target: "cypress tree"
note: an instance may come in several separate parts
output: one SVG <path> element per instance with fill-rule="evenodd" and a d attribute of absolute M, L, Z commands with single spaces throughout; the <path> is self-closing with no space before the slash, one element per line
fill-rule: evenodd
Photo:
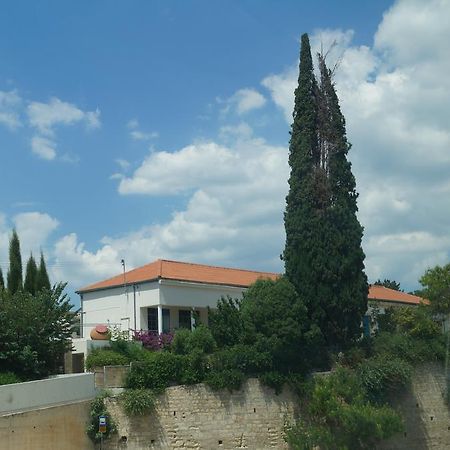
<path fill-rule="evenodd" d="M 36 290 L 38 273 L 38 269 L 34 258 L 32 254 L 31 254 L 26 266 L 26 271 L 24 285 L 24 291 L 29 293 L 35 296 Z"/>
<path fill-rule="evenodd" d="M 42 251 L 41 250 L 40 262 L 39 267 L 37 273 L 36 292 L 38 292 L 42 290 L 43 289 L 50 289 L 51 287 L 49 277 L 47 272 L 46 265 Z"/>
<path fill-rule="evenodd" d="M 362 228 L 356 218 L 356 198 L 355 181 L 346 157 L 349 147 L 346 137 L 345 124 L 331 78 L 331 74 L 322 58 L 318 59 L 321 72 L 319 85 L 315 77 L 308 35 L 302 35 L 298 86 L 295 92 L 294 119 L 291 133 L 289 162 L 291 169 L 285 215 L 286 243 L 283 255 L 286 274 L 307 306 L 312 329 L 318 328 L 326 344 L 339 346 L 359 335 L 360 323 L 367 306 L 367 284 L 363 269 L 364 255 L 361 248 Z"/>
<path fill-rule="evenodd" d="M 4 280 L 2 270 L 0 267 L 0 293 L 4 288 Z"/>
<path fill-rule="evenodd" d="M 363 233 L 363 229 L 357 218 L 357 199 L 356 182 L 351 170 L 351 163 L 346 159 L 351 146 L 347 140 L 345 120 L 340 108 L 338 99 L 332 79 L 332 73 L 327 67 L 323 56 L 319 54 L 320 84 L 320 103 L 319 110 L 323 111 L 319 125 L 322 131 L 321 137 L 322 157 L 329 182 L 330 196 L 330 204 L 328 212 L 328 221 L 333 230 L 332 239 L 330 243 L 330 267 L 333 277 L 329 280 L 332 285 L 332 294 L 324 306 L 326 313 L 326 321 L 322 324 L 321 328 L 326 330 L 326 335 L 329 341 L 340 343 L 344 343 L 360 336 L 361 319 L 367 310 L 367 297 L 368 291 L 367 278 L 364 272 L 364 254 L 361 244 Z"/>
<path fill-rule="evenodd" d="M 19 238 L 15 229 L 14 229 L 9 245 L 9 269 L 7 275 L 7 285 L 8 291 L 12 294 L 18 291 L 22 290 L 23 285 L 22 270 L 22 264 L 20 248 L 20 243 Z"/>

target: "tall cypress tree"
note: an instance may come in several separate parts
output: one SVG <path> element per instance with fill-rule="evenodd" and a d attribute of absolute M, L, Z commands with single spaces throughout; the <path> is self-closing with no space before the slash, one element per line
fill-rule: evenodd
<path fill-rule="evenodd" d="M 10 240 L 9 247 L 9 269 L 7 275 L 7 287 L 9 292 L 13 294 L 18 291 L 22 290 L 23 285 L 22 270 L 22 264 L 20 248 L 20 243 L 19 238 L 15 229 L 14 229 Z"/>
<path fill-rule="evenodd" d="M 37 274 L 36 291 L 37 292 L 38 292 L 43 289 L 50 289 L 51 287 L 49 277 L 47 272 L 46 265 L 42 251 L 41 250 L 40 262 Z"/>
<path fill-rule="evenodd" d="M 330 267 L 334 277 L 332 295 L 324 307 L 327 312 L 327 319 L 322 325 L 329 339 L 344 343 L 360 335 L 361 320 L 367 309 L 367 297 L 368 291 L 367 278 L 364 272 L 364 254 L 361 244 L 363 233 L 363 229 L 357 218 L 357 199 L 356 182 L 351 170 L 351 163 L 346 159 L 351 146 L 347 140 L 345 120 L 340 108 L 339 102 L 332 79 L 332 73 L 327 67 L 323 56 L 319 54 L 320 85 L 319 110 L 323 111 L 319 125 L 322 131 L 321 137 L 322 159 L 325 163 L 325 168 L 328 178 L 330 193 L 330 206 L 327 214 L 330 225 L 333 229 L 333 239 L 330 243 Z"/>
<path fill-rule="evenodd" d="M 0 290 L 1 292 L 4 288 L 4 280 L 2 270 L 0 267 Z"/>
<path fill-rule="evenodd" d="M 38 274 L 38 269 L 34 258 L 32 254 L 31 254 L 26 266 L 26 271 L 24 285 L 24 291 L 29 293 L 35 295 L 36 291 Z"/>
<path fill-rule="evenodd" d="M 286 274 L 307 306 L 312 327 L 318 327 L 327 345 L 340 345 L 359 335 L 360 322 L 367 306 L 367 284 L 363 269 L 364 255 L 361 248 L 362 229 L 356 218 L 356 200 L 355 181 L 346 157 L 349 147 L 346 139 L 345 124 L 331 79 L 331 74 L 322 58 L 319 62 L 321 73 L 319 84 L 315 78 L 308 35 L 304 34 L 301 40 L 300 67 L 298 86 L 295 92 L 294 120 L 291 133 L 289 162 L 291 169 L 285 216 L 286 242 L 283 258 L 285 262 Z"/>

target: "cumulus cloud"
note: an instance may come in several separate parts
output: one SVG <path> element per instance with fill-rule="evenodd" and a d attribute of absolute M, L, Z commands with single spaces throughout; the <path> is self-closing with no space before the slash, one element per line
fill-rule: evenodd
<path fill-rule="evenodd" d="M 330 67 L 339 62 L 335 74 L 336 86 L 346 120 L 349 138 L 353 145 L 350 154 L 360 193 L 360 218 L 365 228 L 366 267 L 370 278 L 385 277 L 397 278 L 408 286 L 416 285 L 418 277 L 427 266 L 448 260 L 450 253 L 450 244 L 445 237 L 448 220 L 448 191 L 450 167 L 450 125 L 448 119 L 450 112 L 450 79 L 444 75 L 450 70 L 450 53 L 447 43 L 450 38 L 450 30 L 446 19 L 450 14 L 450 3 L 441 0 L 413 1 L 402 0 L 397 2 L 385 13 L 376 33 L 373 47 L 352 45 L 353 30 L 317 30 L 311 38 L 313 52 L 331 49 L 326 59 Z M 286 71 L 266 77 L 261 83 L 270 91 L 272 100 L 283 112 L 288 123 L 292 122 L 293 92 L 296 84 L 298 62 Z"/>
<path fill-rule="evenodd" d="M 406 289 L 414 289 L 420 276 L 427 267 L 448 262 L 450 254 L 448 223 L 450 180 L 450 122 L 450 94 L 448 32 L 447 19 L 450 15 L 450 3 L 440 0 L 401 0 L 386 12 L 370 47 L 352 44 L 353 30 L 318 30 L 311 38 L 314 52 L 331 48 L 326 59 L 330 65 L 339 62 L 335 77 L 337 89 L 346 120 L 349 138 L 353 145 L 350 155 L 359 190 L 359 217 L 365 228 L 364 247 L 369 278 L 387 277 L 401 282 Z M 176 195 L 188 200 L 166 222 L 145 226 L 120 236 L 103 238 L 97 251 L 88 251 L 76 235 L 69 235 L 57 242 L 56 253 L 61 260 L 73 258 L 77 279 L 91 281 L 120 272 L 120 258 L 125 257 L 129 265 L 136 266 L 160 257 L 271 270 L 283 270 L 278 256 L 284 246 L 283 214 L 289 169 L 286 148 L 274 146 L 255 136 L 247 123 L 235 126 L 225 125 L 220 130 L 216 139 L 191 143 L 183 148 L 150 152 L 136 170 L 128 176 L 120 175 L 117 188 L 122 195 Z M 293 94 L 297 81 L 298 62 L 294 61 L 289 69 L 266 76 L 261 83 L 290 125 L 292 120 Z M 227 105 L 229 112 L 239 116 L 252 109 L 252 101 L 240 103 L 246 95 L 239 94 Z"/>
<path fill-rule="evenodd" d="M 231 111 L 235 111 L 238 115 L 242 115 L 254 110 L 262 108 L 266 103 L 266 99 L 261 93 L 254 89 L 246 88 L 237 91 L 229 98 L 225 101 L 226 105 L 221 112 L 227 113 Z M 219 102 L 223 102 L 220 99 Z"/>
<path fill-rule="evenodd" d="M 22 125 L 20 118 L 19 109 L 22 103 L 22 99 L 15 90 L 10 91 L 0 91 L 0 123 L 12 130 L 16 129 Z"/>

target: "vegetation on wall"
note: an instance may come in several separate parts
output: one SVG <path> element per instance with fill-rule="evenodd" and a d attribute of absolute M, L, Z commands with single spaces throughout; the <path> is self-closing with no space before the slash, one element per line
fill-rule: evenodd
<path fill-rule="evenodd" d="M 86 432 L 90 439 L 95 443 L 100 442 L 102 437 L 107 439 L 112 435 L 116 433 L 117 429 L 115 421 L 106 408 L 105 399 L 111 395 L 105 391 L 96 396 L 96 398 L 90 403 L 89 420 L 86 428 Z M 102 435 L 99 431 L 99 416 L 105 416 L 107 425 L 106 432 Z"/>

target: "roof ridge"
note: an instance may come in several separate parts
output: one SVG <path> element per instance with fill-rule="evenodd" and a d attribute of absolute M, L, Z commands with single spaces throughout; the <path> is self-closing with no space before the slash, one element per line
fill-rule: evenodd
<path fill-rule="evenodd" d="M 206 267 L 215 268 L 224 270 L 237 271 L 241 271 L 253 273 L 265 273 L 270 274 L 277 275 L 280 273 L 274 272 L 270 272 L 257 270 L 245 269 L 213 265 L 209 264 L 195 263 L 190 262 L 180 261 L 165 259 L 161 259 L 162 262 L 166 262 L 173 263 L 188 265 Z"/>

